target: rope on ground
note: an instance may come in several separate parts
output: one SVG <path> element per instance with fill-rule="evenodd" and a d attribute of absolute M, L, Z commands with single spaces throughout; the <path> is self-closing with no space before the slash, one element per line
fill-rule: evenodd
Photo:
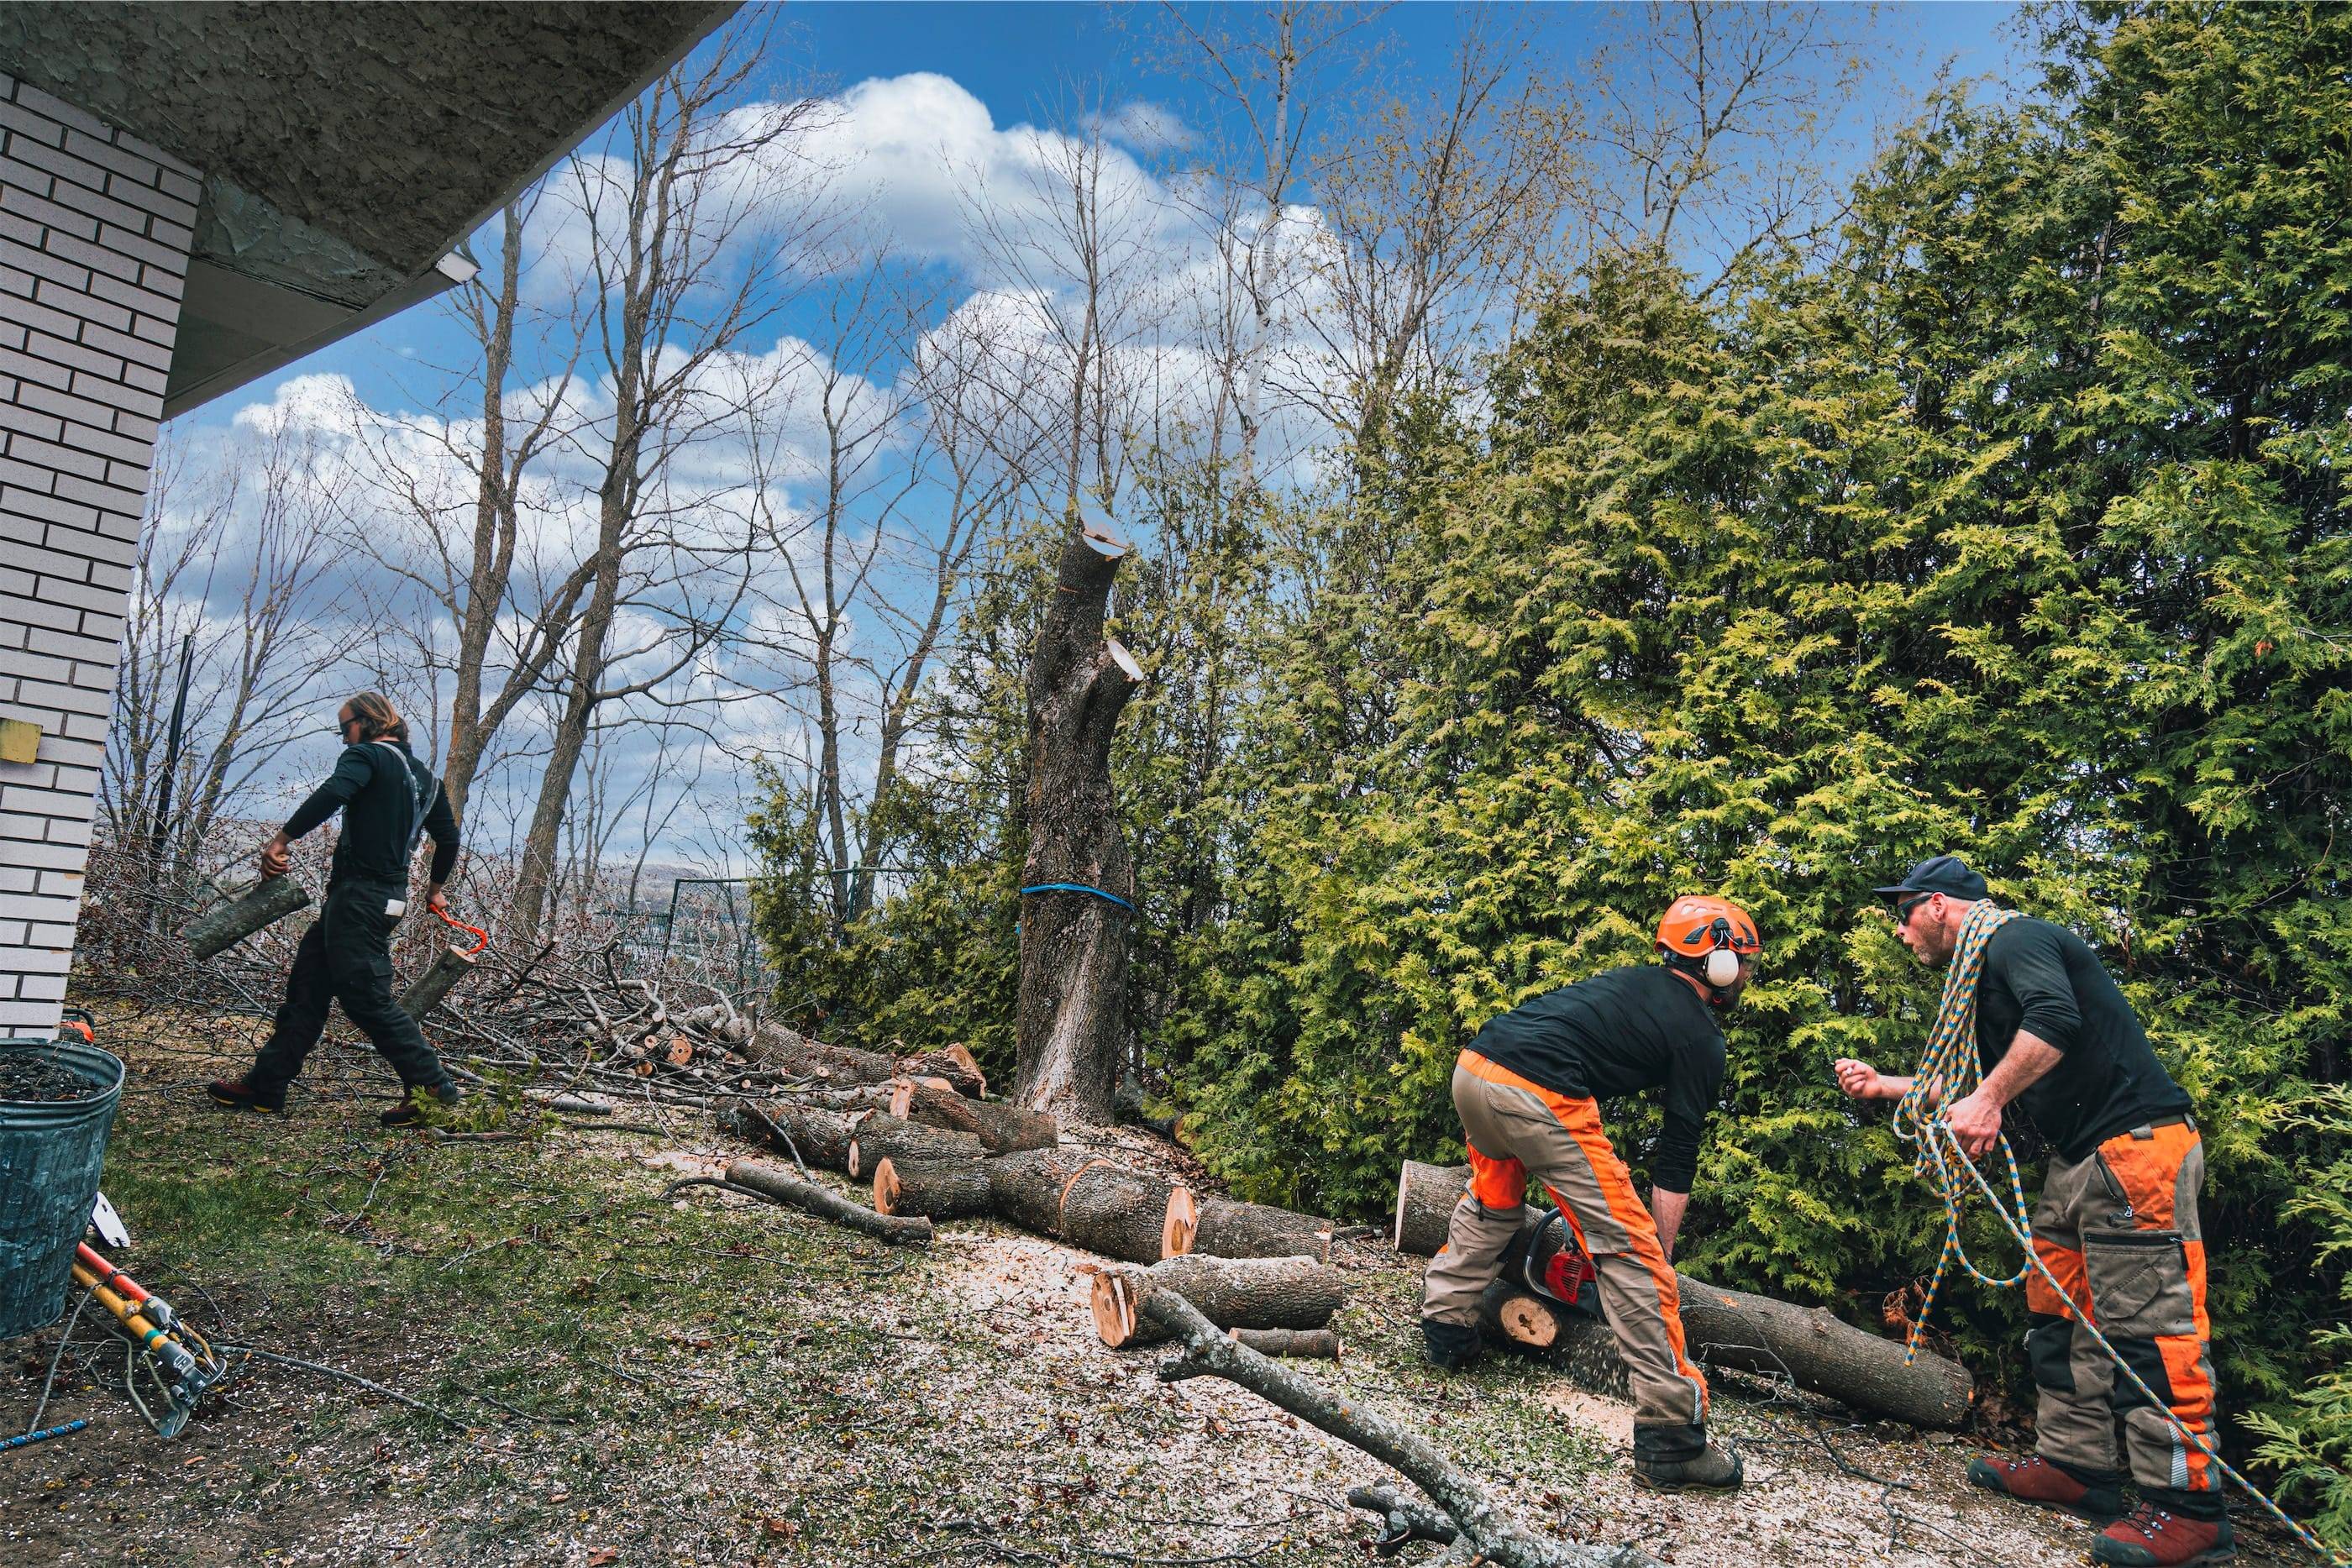
<path fill-rule="evenodd" d="M 2018 1164 L 2004 1134 L 1998 1139 L 2010 1183 L 2006 1203 L 1965 1149 L 1946 1117 L 1946 1108 L 1976 1091 L 1982 1070 L 1975 1041 L 1977 994 L 1986 948 L 1994 932 L 2018 915 L 1980 899 L 1966 916 L 1949 965 L 1943 998 L 1912 1088 L 1897 1103 L 1894 1125 L 1897 1137 L 1918 1145 L 1916 1169 L 1935 1185 L 1947 1210 L 1946 1241 L 1906 1344 L 1906 1362 L 1915 1356 L 1940 1285 L 1956 1260 L 1972 1279 L 1995 1289 L 2016 1288 L 2036 1272 L 2127 1381 L 2184 1443 L 2204 1455 L 2224 1477 L 2286 1529 L 2314 1555 L 2339 1568 L 2352 1568 L 2352 1559 L 2336 1552 L 2220 1456 L 2215 1442 L 2188 1427 L 2132 1366 L 2050 1270 L 2036 1249 Z M 2000 1279 L 1987 1274 L 1968 1257 L 1961 1240 L 1961 1213 L 1972 1185 L 2023 1252 L 2023 1261 L 2014 1272 Z"/>

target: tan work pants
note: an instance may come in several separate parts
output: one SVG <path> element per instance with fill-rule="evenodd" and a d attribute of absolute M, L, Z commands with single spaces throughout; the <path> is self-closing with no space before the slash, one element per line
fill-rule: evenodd
<path fill-rule="evenodd" d="M 1460 1325 L 1475 1324 L 1479 1297 L 1496 1276 L 1502 1254 L 1522 1227 L 1526 1185 L 1530 1175 L 1544 1185 L 1597 1270 L 1601 1305 L 1627 1369 L 1638 1423 L 1698 1427 L 1706 1416 L 1707 1392 L 1704 1376 L 1687 1356 L 1675 1272 L 1666 1260 L 1652 1217 L 1602 1129 L 1594 1100 L 1559 1095 L 1465 1050 L 1453 1076 L 1453 1097 L 1470 1146 L 1472 1186 L 1453 1212 L 1447 1243 L 1427 1269 L 1423 1317 Z"/>

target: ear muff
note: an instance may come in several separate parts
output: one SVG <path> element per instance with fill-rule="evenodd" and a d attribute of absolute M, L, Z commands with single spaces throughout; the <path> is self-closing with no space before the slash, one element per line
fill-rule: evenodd
<path fill-rule="evenodd" d="M 1708 953 L 1704 962 L 1701 975 L 1709 987 L 1719 989 L 1731 986 L 1739 977 L 1740 956 L 1729 947 L 1720 946 Z"/>

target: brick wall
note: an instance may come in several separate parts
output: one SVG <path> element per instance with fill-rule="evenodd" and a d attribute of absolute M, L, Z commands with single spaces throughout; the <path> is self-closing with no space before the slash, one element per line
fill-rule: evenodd
<path fill-rule="evenodd" d="M 195 214 L 197 172 L 69 106 L 0 73 L 0 719 L 28 720 L 41 730 L 35 762 L 0 764 L 0 1034 L 44 1035 L 55 1028 L 65 989 L 126 606 Z"/>

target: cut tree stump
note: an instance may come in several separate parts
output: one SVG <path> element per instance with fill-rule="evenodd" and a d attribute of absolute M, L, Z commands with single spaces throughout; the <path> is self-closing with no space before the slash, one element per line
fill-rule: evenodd
<path fill-rule="evenodd" d="M 727 1168 L 726 1181 L 777 1202 L 791 1205 L 831 1222 L 895 1245 L 923 1245 L 930 1240 L 934 1231 L 929 1218 L 884 1216 L 866 1208 L 828 1188 L 769 1166 L 751 1161 L 736 1161 Z"/>
<path fill-rule="evenodd" d="M 1399 1252 L 1412 1256 L 1433 1257 L 1444 1246 L 1454 1208 L 1467 1188 L 1470 1172 L 1468 1166 L 1443 1166 L 1408 1160 L 1401 1166 L 1391 1243 Z"/>
<path fill-rule="evenodd" d="M 978 1162 L 986 1153 L 980 1139 L 971 1134 L 950 1131 L 907 1121 L 881 1113 L 868 1113 L 856 1119 L 849 1145 L 846 1170 L 851 1176 L 870 1178 L 878 1159 L 888 1158 L 930 1162 Z"/>
<path fill-rule="evenodd" d="M 1210 1197 L 1199 1202 L 1199 1225 L 1190 1249 L 1192 1252 L 1228 1258 L 1255 1258 L 1308 1256 L 1328 1262 L 1334 1227 L 1330 1220 L 1275 1207 Z"/>
<path fill-rule="evenodd" d="M 799 1159 L 812 1169 L 846 1172 L 856 1119 L 848 1115 L 780 1101 L 757 1103 L 737 1102 L 721 1113 L 721 1121 L 729 1129 L 788 1156 L 796 1152 Z"/>
<path fill-rule="evenodd" d="M 1110 1163 L 1080 1149 L 1054 1148 L 1008 1154 L 984 1162 L 996 1213 L 1008 1223 L 1039 1235 L 1061 1239 L 1064 1199 L 1072 1183 L 1087 1170 Z"/>
<path fill-rule="evenodd" d="M 1233 1382 L 1397 1470 L 1435 1501 L 1444 1518 L 1397 1499 L 1398 1508 L 1381 1511 L 1386 1518 L 1409 1507 L 1444 1533 L 1431 1538 L 1463 1541 L 1446 1561 L 1490 1563 L 1497 1568 L 1655 1568 L 1654 1560 L 1633 1547 L 1594 1548 L 1548 1540 L 1517 1524 L 1496 1507 L 1469 1473 L 1457 1467 L 1420 1433 L 1271 1361 L 1223 1333 L 1200 1310 L 1173 1290 L 1146 1290 L 1136 1305 L 1137 1316 L 1183 1343 L 1184 1354 L 1160 1365 L 1157 1375 L 1166 1383 L 1209 1375 Z"/>
<path fill-rule="evenodd" d="M 1236 1327 L 1227 1330 L 1231 1337 L 1245 1347 L 1267 1356 L 1341 1361 L 1343 1344 L 1338 1333 L 1328 1329 L 1259 1329 Z"/>
<path fill-rule="evenodd" d="M 1198 1225 L 1198 1205 L 1188 1188 L 1107 1163 L 1087 1166 L 1069 1183 L 1061 1201 L 1061 1237 L 1071 1244 L 1123 1261 L 1150 1263 L 1185 1254 L 1191 1248 Z"/>
<path fill-rule="evenodd" d="M 1089 1300 L 1097 1330 L 1105 1344 L 1116 1348 L 1151 1343 L 1172 1336 L 1165 1325 L 1140 1315 L 1140 1303 L 1155 1291 L 1180 1294 L 1219 1329 L 1323 1329 L 1345 1299 L 1344 1277 L 1335 1269 L 1310 1257 L 1223 1259 L 1193 1254 L 1168 1259 L 1147 1268 L 1110 1268 L 1096 1273 Z"/>
<path fill-rule="evenodd" d="M 1058 1125 L 1051 1114 L 1028 1111 L 1006 1103 L 969 1098 L 929 1081 L 903 1076 L 893 1081 L 887 1110 L 892 1116 L 978 1137 L 988 1155 L 1055 1146 L 1059 1140 Z"/>
<path fill-rule="evenodd" d="M 992 1192 L 984 1163 L 972 1161 L 919 1162 L 884 1157 L 877 1162 L 873 1174 L 874 1207 L 885 1215 L 911 1215 L 943 1219 L 991 1215 L 995 1210 Z"/>

